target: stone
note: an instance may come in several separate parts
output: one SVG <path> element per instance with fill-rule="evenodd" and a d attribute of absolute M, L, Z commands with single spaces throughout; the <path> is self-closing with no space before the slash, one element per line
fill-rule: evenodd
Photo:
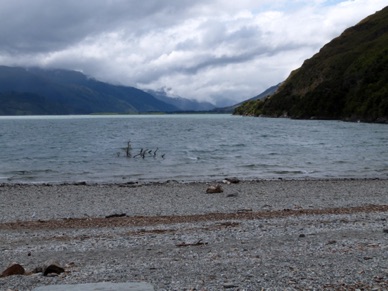
<path fill-rule="evenodd" d="M 213 185 L 208 187 L 206 191 L 206 193 L 212 194 L 217 193 L 222 193 L 223 191 L 222 187 L 218 184 L 217 185 Z"/>
<path fill-rule="evenodd" d="M 226 284 L 225 282 L 223 286 L 225 290 L 226 289 L 231 289 L 234 288 L 232 289 L 237 288 L 239 287 L 235 284 L 228 282 Z"/>
<path fill-rule="evenodd" d="M 240 180 L 236 177 L 228 177 L 230 178 L 225 178 L 225 180 L 233 184 L 236 184 L 240 182 Z"/>
<path fill-rule="evenodd" d="M 74 185 L 77 186 L 86 186 L 87 184 L 87 182 L 85 181 L 81 181 L 79 182 L 75 182 Z"/>
<path fill-rule="evenodd" d="M 126 213 L 121 213 L 117 214 L 113 214 L 105 216 L 105 218 L 116 218 L 125 217 L 127 216 Z"/>
<path fill-rule="evenodd" d="M 43 274 L 44 276 L 48 276 L 53 274 L 57 274 L 58 275 L 64 272 L 65 271 L 63 267 L 61 267 L 59 263 L 55 262 L 48 262 L 43 268 Z"/>
<path fill-rule="evenodd" d="M 26 273 L 24 267 L 19 264 L 15 263 L 11 263 L 10 266 L 1 273 L 0 277 L 5 277 L 15 275 L 23 275 Z"/>
<path fill-rule="evenodd" d="M 89 283 L 85 284 L 65 285 L 54 285 L 38 287 L 31 291 L 97 291 L 95 290 L 102 291 L 155 291 L 152 285 L 148 283 L 142 282 L 113 283 L 109 282 L 104 282 L 100 283 Z"/>

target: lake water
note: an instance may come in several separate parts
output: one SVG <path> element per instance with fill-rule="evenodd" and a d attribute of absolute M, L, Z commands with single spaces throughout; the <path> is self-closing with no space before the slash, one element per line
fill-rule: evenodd
<path fill-rule="evenodd" d="M 301 178 L 388 178 L 388 126 L 383 124 L 349 123 L 337 121 L 296 120 L 243 117 L 227 115 L 199 115 L 78 116 L 54 116 L 0 117 L 0 183 L 83 182 L 104 182 L 157 181 L 175 180 L 182 181 L 209 181 L 234 176 L 244 179 Z M 126 157 L 125 148 L 129 140 L 132 145 L 131 158 Z M 145 154 L 144 158 L 137 156 L 142 148 L 153 152 Z"/>

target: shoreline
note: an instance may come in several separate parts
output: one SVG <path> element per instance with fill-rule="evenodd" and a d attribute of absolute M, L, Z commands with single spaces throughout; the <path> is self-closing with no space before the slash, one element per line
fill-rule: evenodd
<path fill-rule="evenodd" d="M 294 181 L 362 181 L 387 180 L 388 182 L 388 177 L 341 177 L 337 178 L 331 177 L 319 177 L 321 178 L 311 177 L 292 178 L 288 177 L 284 178 L 282 177 L 266 178 L 246 179 L 242 179 L 235 177 L 226 177 L 223 179 L 197 180 L 180 180 L 170 179 L 158 181 L 148 180 L 135 181 L 117 182 L 97 182 L 81 180 L 79 181 L 65 182 L 67 181 L 59 182 L 0 182 L 0 187 L 17 186 L 121 186 L 135 186 L 158 185 L 170 184 L 172 183 L 185 185 L 186 184 L 225 184 L 225 180 L 229 178 L 240 180 L 238 183 L 255 182 Z"/>
<path fill-rule="evenodd" d="M 321 289 L 338 290 L 352 289 L 380 290 L 388 288 L 388 179 L 366 179 L 278 180 L 242 181 L 236 184 L 221 184 L 223 193 L 206 194 L 207 187 L 218 182 L 179 183 L 175 182 L 134 185 L 123 184 L 67 185 L 0 185 L 0 273 L 12 262 L 20 263 L 29 271 L 49 260 L 59 261 L 66 271 L 58 276 L 45 277 L 41 273 L 0 278 L 0 290 L 31 290 L 36 287 L 47 285 L 107 282 L 148 282 L 157 290 L 236 290 L 285 289 Z"/>
<path fill-rule="evenodd" d="M 180 183 L 176 181 L 171 181 L 163 183 L 155 183 L 135 184 L 131 183 L 111 184 L 89 184 L 85 183 L 65 184 L 22 184 L 0 185 L 0 223 L 4 222 L 38 220 L 103 217 L 116 214 L 124 214 L 128 216 L 172 216 L 214 213 L 227 213 L 248 210 L 255 212 L 266 210 L 353 207 L 371 204 L 376 205 L 388 204 L 388 179 L 324 179 L 292 180 L 278 179 L 276 180 L 252 180 L 225 184 L 221 181 L 215 182 L 194 182 Z M 211 194 L 205 193 L 210 185 L 221 185 L 222 193 Z"/>

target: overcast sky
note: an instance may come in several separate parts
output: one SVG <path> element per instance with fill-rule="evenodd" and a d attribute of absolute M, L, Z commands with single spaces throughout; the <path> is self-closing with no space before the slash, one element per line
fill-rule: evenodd
<path fill-rule="evenodd" d="M 284 80 L 292 70 L 300 67 L 305 59 L 309 58 L 325 44 L 338 35 L 346 28 L 354 25 L 362 19 L 387 5 L 387 0 L 293 0 L 107 0 L 0 0 L 0 65 L 37 66 L 78 70 L 97 79 L 113 83 L 134 86 L 142 89 L 167 90 L 171 94 L 216 103 L 220 105 L 233 104 L 257 95 L 267 88 Z"/>

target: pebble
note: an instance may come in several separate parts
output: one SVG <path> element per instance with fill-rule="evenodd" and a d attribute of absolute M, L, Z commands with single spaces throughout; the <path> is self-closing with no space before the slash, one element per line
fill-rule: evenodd
<path fill-rule="evenodd" d="M 4 277 L 16 275 L 23 275 L 25 274 L 25 270 L 23 266 L 17 263 L 11 263 L 9 267 L 4 270 L 1 274 L 0 277 Z"/>
<path fill-rule="evenodd" d="M 147 283 L 141 282 L 112 283 L 108 282 L 103 282 L 101 283 L 75 284 L 69 285 L 71 284 L 65 285 L 54 285 L 38 287 L 31 291 L 98 291 L 155 291 L 152 285 Z"/>
<path fill-rule="evenodd" d="M 294 216 L 292 211 L 280 211 L 298 204 L 305 209 L 316 209 L 388 204 L 387 180 L 368 181 L 290 181 L 275 181 L 244 182 L 234 185 L 223 185 L 225 195 L 205 195 L 204 184 L 187 184 L 171 183 L 167 185 L 105 186 L 59 186 L 45 187 L 20 185 L 18 189 L 6 186 L 0 189 L 3 198 L 1 222 L 30 220 L 32 212 L 36 213 L 35 220 L 94 217 L 99 217 L 106 221 L 120 221 L 120 219 L 103 219 L 107 215 L 118 214 L 149 216 L 160 215 L 183 215 L 225 212 L 229 213 L 246 212 L 247 216 L 258 211 L 265 213 L 278 212 L 280 217 L 253 219 L 233 219 L 221 221 L 196 221 L 153 225 L 102 227 L 48 229 L 41 223 L 42 228 L 20 230 L 0 229 L 0 270 L 4 270 L 9 262 L 15 261 L 21 264 L 27 271 L 39 266 L 49 258 L 69 264 L 61 265 L 66 271 L 55 277 L 47 277 L 41 272 L 35 274 L 0 278 L 0 290 L 30 290 L 44 286 L 88 284 L 102 282 L 146 282 L 156 290 L 253 290 L 269 289 L 274 290 L 298 289 L 303 290 L 319 290 L 326 286 L 331 290 L 352 290 L 358 281 L 363 290 L 388 290 L 388 263 L 386 255 L 386 212 L 335 214 L 323 214 Z M 238 199 L 224 199 L 229 193 L 238 193 Z M 308 234 L 308 240 L 296 238 L 302 234 Z M 177 247 L 183 241 L 187 247 Z M 266 209 L 262 209 L 263 205 L 271 205 Z M 21 209 L 19 205 L 30 205 Z"/>
<path fill-rule="evenodd" d="M 43 275 L 45 276 L 49 276 L 58 275 L 64 272 L 65 270 L 58 262 L 54 261 L 46 263 L 46 264 L 43 268 Z"/>
<path fill-rule="evenodd" d="M 218 184 L 217 185 L 213 185 L 208 187 L 206 191 L 206 193 L 213 194 L 218 193 L 222 193 L 223 191 L 222 187 Z"/>
<path fill-rule="evenodd" d="M 241 180 L 236 177 L 228 177 L 230 178 L 225 178 L 226 181 L 233 184 L 238 184 L 240 181 Z"/>

